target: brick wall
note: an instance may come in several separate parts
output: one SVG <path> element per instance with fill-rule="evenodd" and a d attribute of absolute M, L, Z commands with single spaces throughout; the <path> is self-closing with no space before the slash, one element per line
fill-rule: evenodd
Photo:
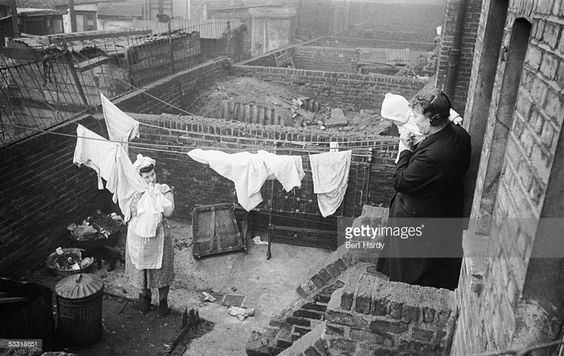
<path fill-rule="evenodd" d="M 3 166 L 1 177 L 0 190 L 3 204 L 0 205 L 0 214 L 2 221 L 0 228 L 0 276 L 16 275 L 30 270 L 44 263 L 48 255 L 59 246 L 68 246 L 70 241 L 66 238 L 66 228 L 69 223 L 81 221 L 98 209 L 107 210 L 112 208 L 110 192 L 97 190 L 97 179 L 94 171 L 85 167 L 78 167 L 72 164 L 76 139 L 48 134 L 42 134 L 8 146 L 0 148 L 0 160 Z M 76 124 L 70 123 L 54 131 L 58 133 L 76 135 Z M 95 119 L 84 119 L 80 123 L 95 130 L 99 127 Z"/>
<path fill-rule="evenodd" d="M 537 231 L 551 172 L 555 153 L 562 127 L 564 75 L 564 36 L 562 22 L 564 18 L 564 8 L 560 1 L 510 1 L 503 46 L 509 46 L 516 19 L 520 18 L 533 19 L 527 50 L 518 88 L 504 87 L 502 82 L 507 68 L 504 60 L 499 62 L 494 87 L 476 186 L 474 203 L 472 214 L 477 217 L 489 215 L 493 217 L 487 231 L 480 231 L 489 245 L 487 254 L 492 257 L 484 261 L 477 267 L 467 264 L 461 272 L 458 300 L 460 307 L 465 309 L 458 323 L 454 346 L 458 352 L 496 350 L 507 348 L 512 344 L 520 341 L 515 339 L 516 331 L 532 322 L 534 317 L 527 313 L 521 313 L 518 307 L 523 301 L 523 295 L 529 270 L 529 259 L 536 242 Z M 505 90 L 517 90 L 516 105 L 512 111 L 509 130 L 497 127 L 499 118 L 498 110 L 504 110 L 501 101 Z M 480 203 L 483 195 L 492 190 L 492 185 L 484 186 L 497 169 L 501 175 L 494 181 L 497 192 L 490 207 Z M 505 133 L 507 144 L 501 152 L 492 152 L 492 147 L 500 138 L 498 132 Z M 480 94 L 472 89 L 468 96 L 475 97 Z M 474 79 L 478 74 L 476 69 L 471 75 Z M 547 309 L 547 318 L 552 317 Z M 482 280 L 477 283 L 476 275 Z M 485 1 L 486 8 L 490 1 Z"/>
<path fill-rule="evenodd" d="M 163 113 L 180 114 L 190 106 L 196 98 L 199 91 L 205 89 L 210 85 L 218 78 L 227 74 L 227 70 L 230 62 L 225 58 L 220 58 L 162 79 L 148 85 L 144 87 L 142 91 L 138 90 L 123 96 L 115 100 L 116 105 L 122 110 L 128 112 L 152 114 L 159 114 Z M 185 108 L 180 110 L 177 108 Z"/>
<path fill-rule="evenodd" d="M 289 86 L 300 93 L 322 103 L 330 103 L 335 107 L 350 108 L 354 110 L 366 109 L 379 110 L 385 94 L 390 92 L 408 97 L 412 96 L 426 83 L 420 80 L 386 75 L 365 75 L 286 68 L 278 68 L 242 65 L 234 65 L 233 70 L 234 75 L 247 76 L 252 76 L 262 80 L 269 81 Z"/>
<path fill-rule="evenodd" d="M 258 57 L 252 58 L 248 60 L 242 62 L 238 64 L 240 64 L 256 66 L 275 67 L 277 66 L 276 61 L 276 55 L 280 55 L 286 52 L 293 57 L 294 51 L 297 46 L 290 46 L 264 54 Z M 304 42 L 307 44 L 308 42 Z"/>
<path fill-rule="evenodd" d="M 338 36 L 328 36 L 319 38 L 309 42 L 309 46 L 334 47 L 341 48 L 386 48 L 401 49 L 408 48 L 413 50 L 428 51 L 433 51 L 436 45 L 433 41 L 427 43 L 428 39 L 417 34 L 401 32 L 387 32 L 379 31 L 375 33 L 370 32 L 370 37 L 355 37 L 367 35 L 363 33 L 354 33 L 350 32 L 346 35 Z"/>
<path fill-rule="evenodd" d="M 201 61 L 200 56 L 201 50 L 199 34 L 196 33 L 192 34 L 185 34 L 173 37 L 172 39 L 164 38 L 149 42 L 133 47 L 127 51 L 127 58 L 130 70 L 132 84 L 138 86 L 153 82 L 158 79 L 181 71 L 194 66 Z"/>
<path fill-rule="evenodd" d="M 294 50 L 293 56 L 295 67 L 299 69 L 326 71 L 338 72 L 357 73 L 358 71 L 357 66 L 360 59 L 360 53 L 354 49 L 326 47 L 308 46 L 296 46 Z"/>
<path fill-rule="evenodd" d="M 466 104 L 467 92 L 470 81 L 470 77 L 472 66 L 474 47 L 480 19 L 482 0 L 468 0 L 466 15 L 464 19 L 464 24 L 460 57 L 459 62 L 454 93 L 454 97 L 450 98 L 456 112 L 463 112 Z M 441 88 L 445 85 L 449 66 L 449 54 L 452 47 L 456 25 L 457 12 L 460 6 L 461 0 L 448 0 L 447 2 L 440 47 L 437 81 L 437 87 Z"/>
<path fill-rule="evenodd" d="M 280 184 L 275 185 L 277 199 L 274 205 L 274 210 L 290 211 L 314 215 L 320 215 L 313 191 L 309 167 L 308 150 L 283 141 L 314 142 L 335 140 L 344 145 L 348 141 L 365 141 L 358 143 L 350 143 L 349 146 L 356 148 L 355 154 L 366 155 L 368 147 L 375 147 L 373 163 L 371 166 L 370 181 L 368 181 L 366 157 L 354 157 L 349 175 L 349 187 L 347 191 L 343 208 L 346 216 L 358 215 L 366 202 L 387 205 L 393 193 L 393 188 L 390 182 L 396 150 L 396 138 L 384 138 L 380 136 L 368 137 L 364 134 L 350 135 L 352 134 L 329 135 L 317 130 L 304 130 L 290 127 L 272 126 L 225 121 L 220 119 L 165 115 L 160 116 L 131 114 L 136 120 L 163 128 L 141 126 L 141 143 L 168 145 L 171 151 L 188 151 L 196 147 L 236 152 L 247 150 L 254 152 L 260 149 L 273 151 L 272 141 L 281 141 L 275 152 L 279 154 L 296 154 L 302 156 L 306 176 L 302 182 L 302 189 L 291 195 L 282 193 Z M 216 173 L 210 168 L 192 160 L 187 155 L 145 149 L 131 148 L 130 153 L 132 160 L 138 152 L 153 156 L 158 162 L 156 172 L 160 180 L 176 187 L 176 217 L 188 219 L 196 204 L 232 203 L 233 183 Z M 262 190 L 262 195 L 265 200 L 270 196 L 270 184 L 265 184 Z M 279 200 L 285 195 L 289 195 L 283 202 Z M 368 194 L 364 192 L 369 183 Z"/>

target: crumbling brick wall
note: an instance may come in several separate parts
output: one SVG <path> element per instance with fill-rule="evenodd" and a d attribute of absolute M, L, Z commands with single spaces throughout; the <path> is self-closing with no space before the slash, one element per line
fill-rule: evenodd
<path fill-rule="evenodd" d="M 379 110 L 385 94 L 389 92 L 402 95 L 409 98 L 422 88 L 426 81 L 421 80 L 387 75 L 379 75 L 373 74 L 367 75 L 286 68 L 279 68 L 243 65 L 233 65 L 233 73 L 242 76 L 252 76 L 265 81 L 270 81 L 291 87 L 300 93 L 322 103 L 330 103 L 336 107 L 350 108 L 354 110 L 368 109 Z"/>
<path fill-rule="evenodd" d="M 344 286 L 333 293 L 326 309 L 326 318 L 310 332 L 297 341 L 280 355 L 346 355 L 369 354 L 385 355 L 400 354 L 435 355 L 448 355 L 456 318 L 456 310 L 453 292 L 443 289 L 415 286 L 397 282 L 388 282 L 377 276 L 365 272 L 367 264 L 358 264 L 348 269 L 341 278 L 344 282 Z"/>

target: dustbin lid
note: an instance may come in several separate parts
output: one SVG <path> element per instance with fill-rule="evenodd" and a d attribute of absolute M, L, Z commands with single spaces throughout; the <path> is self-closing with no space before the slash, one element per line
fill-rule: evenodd
<path fill-rule="evenodd" d="M 81 299 L 95 294 L 103 288 L 103 282 L 101 278 L 93 274 L 82 273 L 78 274 L 72 275 L 63 279 L 56 284 L 55 289 L 57 295 L 63 298 L 70 299 Z"/>

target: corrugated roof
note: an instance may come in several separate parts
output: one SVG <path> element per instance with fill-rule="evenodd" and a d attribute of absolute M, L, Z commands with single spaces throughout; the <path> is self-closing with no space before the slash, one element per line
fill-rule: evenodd
<path fill-rule="evenodd" d="M 227 30 L 227 22 L 232 30 L 233 30 L 243 25 L 243 22 L 239 20 L 215 19 L 197 21 L 188 21 L 172 19 L 171 24 L 171 31 L 182 31 L 188 33 L 194 32 L 195 31 L 200 33 L 200 38 L 205 39 L 219 39 L 223 37 Z M 168 24 L 156 21 L 140 20 L 132 20 L 128 22 L 122 21 L 118 21 L 115 29 L 127 30 L 136 29 L 146 29 L 151 31 L 156 34 L 168 32 Z"/>
<path fill-rule="evenodd" d="M 99 38 L 88 40 L 83 40 L 73 41 L 71 37 L 67 43 L 69 49 L 75 52 L 79 52 L 86 48 L 98 48 L 109 56 L 123 54 L 129 49 L 138 46 L 155 41 L 164 39 L 168 39 L 168 35 L 151 35 L 147 36 L 139 36 L 104 38 Z M 11 40 L 14 41 L 23 43 L 38 51 L 42 51 L 49 47 L 58 47 L 53 45 L 49 46 L 49 41 L 48 36 L 38 36 L 26 35 L 26 37 L 20 37 Z M 181 34 L 173 34 L 173 38 L 184 36 Z"/>
<path fill-rule="evenodd" d="M 360 61 L 362 62 L 383 64 L 394 65 L 406 65 L 411 62 L 414 54 L 408 49 L 398 49 L 376 48 L 360 48 Z"/>
<path fill-rule="evenodd" d="M 68 7 L 68 0 L 17 0 L 17 6 L 24 8 L 24 7 L 31 8 L 52 8 L 64 6 Z M 74 0 L 74 4 L 76 5 L 91 4 L 109 2 L 121 2 L 125 0 Z"/>
<path fill-rule="evenodd" d="M 404 64 L 404 65 L 408 64 L 411 60 L 411 55 L 410 51 L 407 47 L 406 49 L 386 49 L 386 57 L 387 63 Z"/>
<path fill-rule="evenodd" d="M 42 8 L 17 8 L 17 12 L 19 16 L 34 16 L 55 15 L 63 15 L 67 13 L 67 11 L 65 10 L 46 9 Z"/>

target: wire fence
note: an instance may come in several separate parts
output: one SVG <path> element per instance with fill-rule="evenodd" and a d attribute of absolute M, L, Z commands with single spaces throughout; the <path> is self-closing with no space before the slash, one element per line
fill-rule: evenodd
<path fill-rule="evenodd" d="M 11 41 L 8 47 L 0 49 L 0 147 L 70 119 L 100 104 L 99 92 L 111 99 L 168 76 L 194 67 L 209 60 L 225 56 L 240 60 L 246 57 L 243 38 L 246 30 L 237 22 L 222 19 L 193 22 L 179 21 L 168 23 L 149 22 L 138 24 L 142 27 L 123 31 L 100 31 L 42 36 L 26 36 Z"/>

